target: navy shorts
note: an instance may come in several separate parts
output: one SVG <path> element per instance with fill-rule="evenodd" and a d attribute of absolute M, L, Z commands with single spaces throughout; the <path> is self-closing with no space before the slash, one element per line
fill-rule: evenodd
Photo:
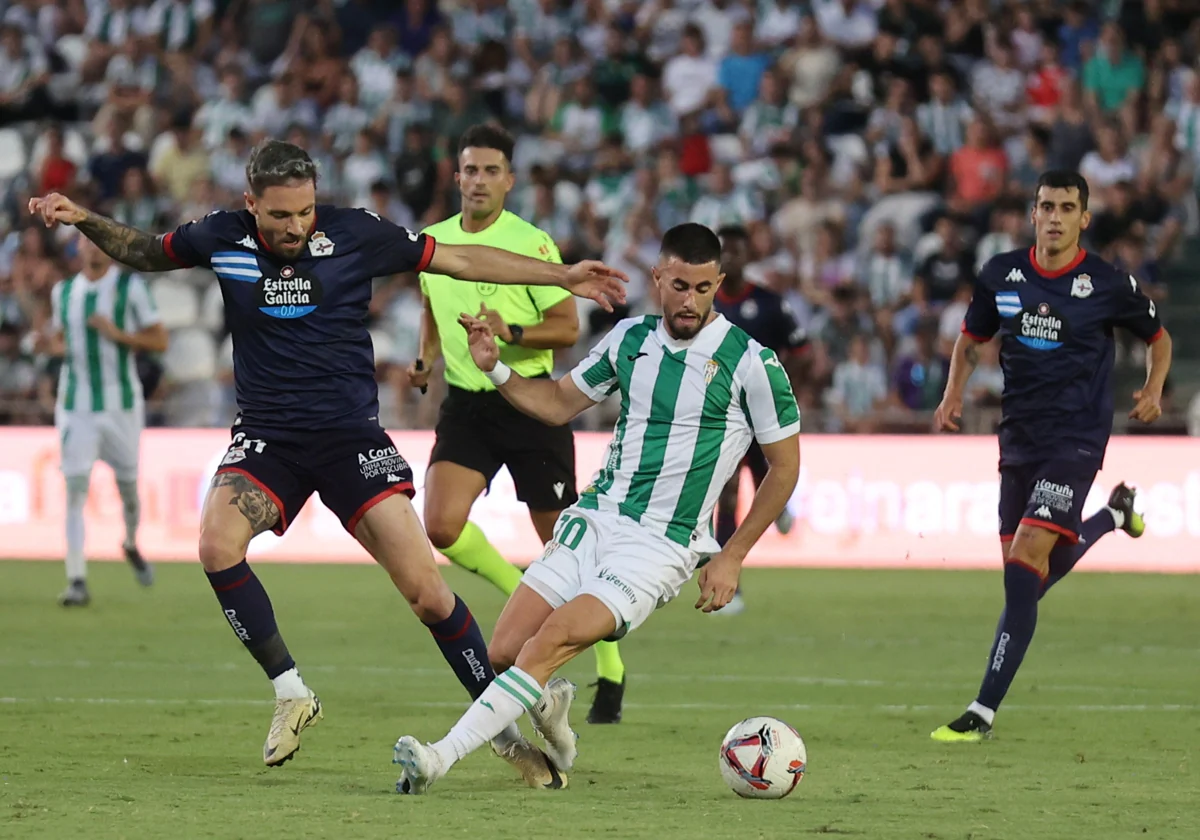
<path fill-rule="evenodd" d="M 518 500 L 534 511 L 559 511 L 578 501 L 573 432 L 569 426 L 549 426 L 519 411 L 497 391 L 471 392 L 451 386 L 439 412 L 430 464 L 447 461 L 481 473 L 489 486 L 500 468 L 506 466 L 512 479 Z"/>
<path fill-rule="evenodd" d="M 1020 524 L 1043 528 L 1058 533 L 1062 539 L 1077 543 L 1082 520 L 1082 510 L 1097 473 L 1095 466 L 1073 462 L 1054 461 L 1045 463 L 1002 466 L 1000 470 L 1000 499 L 999 506 L 1000 536 L 1002 540 L 1011 540 Z"/>
<path fill-rule="evenodd" d="M 411 499 L 414 495 L 412 470 L 384 430 L 374 423 L 355 429 L 343 429 L 309 433 L 297 438 L 291 435 L 281 438 L 268 431 L 237 425 L 233 427 L 233 439 L 217 471 L 241 474 L 258 486 L 274 503 L 280 512 L 280 519 L 271 530 L 282 535 L 315 491 L 352 535 L 360 519 L 375 504 L 396 493 L 405 493 Z"/>

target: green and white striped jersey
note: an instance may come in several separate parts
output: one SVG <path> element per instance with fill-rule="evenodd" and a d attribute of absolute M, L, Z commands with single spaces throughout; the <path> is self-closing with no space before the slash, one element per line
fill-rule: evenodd
<path fill-rule="evenodd" d="M 60 373 L 57 401 L 57 409 L 69 412 L 106 412 L 139 410 L 143 404 L 143 393 L 137 373 L 134 354 L 128 346 L 109 341 L 87 323 L 93 314 L 99 314 L 109 318 L 119 329 L 135 333 L 160 322 L 147 285 L 140 276 L 114 266 L 101 278 L 93 282 L 81 273 L 57 283 L 52 291 L 53 326 L 64 335 L 65 355 Z"/>
<path fill-rule="evenodd" d="M 800 415 L 789 380 L 776 355 L 720 315 L 689 341 L 676 341 L 666 331 L 659 316 L 622 320 L 571 373 L 574 383 L 591 399 L 598 402 L 619 391 L 622 405 L 605 463 L 581 496 L 578 507 L 619 512 L 655 533 L 704 555 L 720 550 L 712 534 L 711 517 L 721 489 L 736 470 L 753 440 L 766 445 L 799 433 Z"/>

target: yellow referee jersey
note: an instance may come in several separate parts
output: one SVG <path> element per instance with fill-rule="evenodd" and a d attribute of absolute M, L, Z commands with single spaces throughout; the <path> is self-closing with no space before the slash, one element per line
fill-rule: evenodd
<path fill-rule="evenodd" d="M 449 385 L 472 391 L 494 390 L 494 386 L 475 365 L 470 355 L 466 332 L 457 322 L 461 313 L 477 315 L 482 304 L 499 313 L 506 323 L 526 326 L 542 322 L 542 312 L 571 296 L 565 289 L 553 286 L 526 286 L 460 281 L 444 275 L 422 272 L 420 276 L 421 292 L 429 299 L 445 361 L 445 379 Z M 484 245 L 551 262 L 562 263 L 559 252 L 550 235 L 506 210 L 488 227 L 476 234 L 463 231 L 460 213 L 423 230 L 438 243 L 457 245 Z M 553 351 L 500 344 L 500 359 L 520 375 L 528 377 L 551 373 L 553 369 Z"/>

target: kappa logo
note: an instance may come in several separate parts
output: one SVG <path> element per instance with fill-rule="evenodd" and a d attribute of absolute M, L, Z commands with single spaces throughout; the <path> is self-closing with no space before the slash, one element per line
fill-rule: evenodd
<path fill-rule="evenodd" d="M 1050 519 L 1052 515 L 1050 508 L 1046 505 L 1043 505 L 1036 509 L 1035 514 L 1037 516 L 1046 519 Z"/>
<path fill-rule="evenodd" d="M 565 489 L 565 482 L 555 482 L 552 486 L 557 498 L 561 500 L 563 496 Z"/>
<path fill-rule="evenodd" d="M 711 383 L 719 371 L 721 366 L 715 360 L 711 360 L 706 361 L 704 367 L 704 378 L 706 385 Z"/>
<path fill-rule="evenodd" d="M 396 483 L 401 481 L 400 477 L 394 474 L 389 473 L 386 477 L 387 482 Z"/>
<path fill-rule="evenodd" d="M 1090 275 L 1086 274 L 1082 274 L 1077 276 L 1073 279 L 1070 293 L 1072 297 L 1083 299 L 1088 297 L 1093 293 L 1094 289 Z"/>
<path fill-rule="evenodd" d="M 331 255 L 334 251 L 335 246 L 333 242 L 328 238 L 324 232 L 318 231 L 313 234 L 308 243 L 310 252 L 315 257 L 322 257 Z"/>
<path fill-rule="evenodd" d="M 236 244 L 237 244 L 255 251 L 258 251 L 258 245 L 254 239 L 250 235 L 246 235 L 243 239 L 239 240 Z"/>
<path fill-rule="evenodd" d="M 1005 278 L 1007 282 L 1026 282 L 1026 278 L 1022 271 L 1018 268 L 1013 268 Z"/>

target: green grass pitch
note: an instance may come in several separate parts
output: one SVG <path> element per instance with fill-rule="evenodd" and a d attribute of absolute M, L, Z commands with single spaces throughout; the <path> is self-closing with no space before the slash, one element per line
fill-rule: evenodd
<path fill-rule="evenodd" d="M 625 722 L 611 728 L 584 724 L 593 663 L 589 653 L 565 669 L 581 691 L 572 718 L 581 735 L 579 761 L 565 792 L 531 792 L 486 748 L 463 762 L 425 798 L 397 797 L 390 748 L 400 734 L 440 738 L 465 705 L 463 694 L 428 637 L 377 567 L 257 565 L 302 673 L 322 697 L 327 714 L 293 762 L 272 771 L 260 763 L 271 708 L 269 685 L 229 631 L 197 565 L 162 565 L 155 588 L 142 592 L 120 564 L 92 564 L 92 607 L 67 612 L 53 603 L 64 579 L 59 563 L 0 563 L 0 838 L 520 838 L 689 838 L 794 838 L 828 834 L 876 840 L 1048 840 L 1200 837 L 1200 577 L 1073 575 L 1043 601 L 1037 637 L 989 744 L 964 746 L 933 744 L 927 734 L 962 710 L 977 686 L 1003 596 L 999 573 L 751 570 L 744 576 L 750 609 L 743 617 L 707 617 L 694 612 L 694 584 L 622 645 L 629 672 Z M 793 796 L 778 802 L 740 801 L 723 786 L 715 760 L 721 736 L 736 720 L 759 713 L 778 715 L 800 729 L 809 747 L 809 772 Z M 488 633 L 503 602 L 500 594 L 458 569 L 445 571 L 452 586 L 466 598 Z"/>

